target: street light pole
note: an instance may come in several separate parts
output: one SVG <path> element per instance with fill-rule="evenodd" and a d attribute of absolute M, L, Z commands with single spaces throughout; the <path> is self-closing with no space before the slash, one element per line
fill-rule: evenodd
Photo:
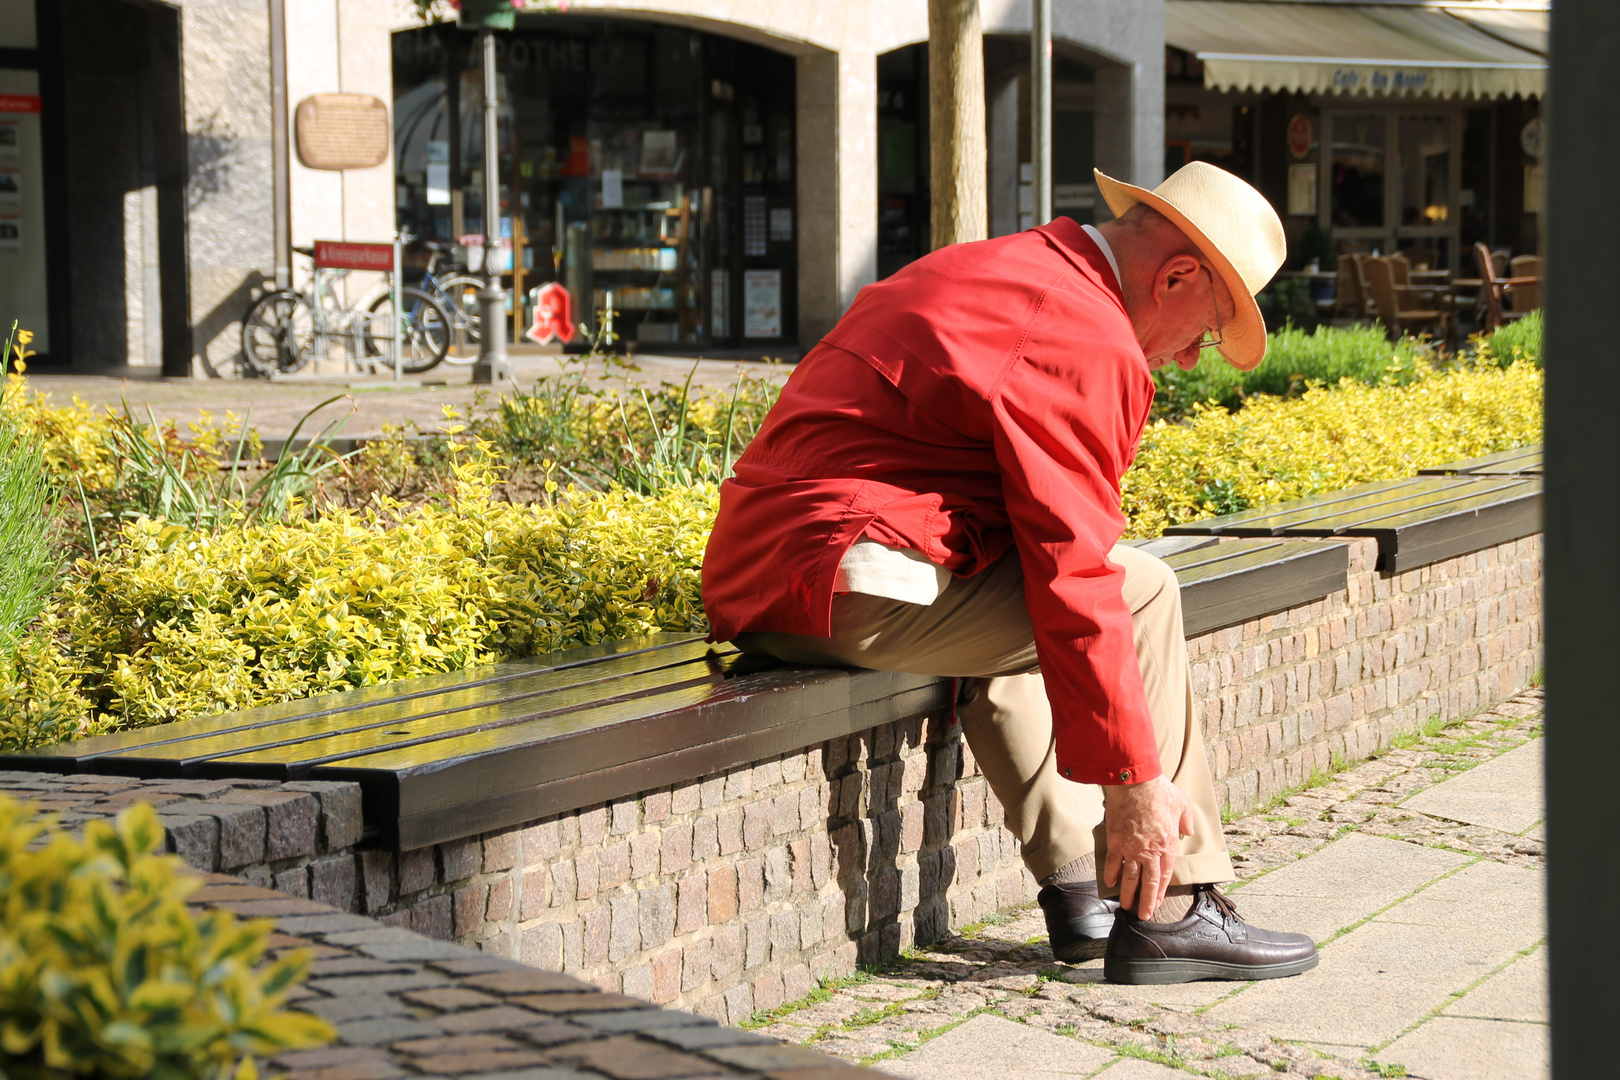
<path fill-rule="evenodd" d="M 1034 226 L 1041 226 L 1052 220 L 1052 79 L 1051 0 L 1032 0 L 1033 13 L 1031 43 L 1031 135 Z"/>
<path fill-rule="evenodd" d="M 478 293 L 480 316 L 479 357 L 472 370 L 472 383 L 487 384 L 512 378 L 506 351 L 505 292 L 501 286 L 501 273 L 497 248 L 500 229 L 498 117 L 496 46 L 494 33 L 486 28 L 482 33 L 484 132 L 483 140 L 484 218 L 483 242 L 485 286 Z"/>

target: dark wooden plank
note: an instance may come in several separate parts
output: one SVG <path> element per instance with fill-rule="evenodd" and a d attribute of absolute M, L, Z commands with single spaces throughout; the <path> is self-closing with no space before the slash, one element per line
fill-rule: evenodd
<path fill-rule="evenodd" d="M 1218 544 L 1216 537 L 1201 535 L 1196 536 L 1162 536 L 1157 538 L 1124 540 L 1123 544 L 1131 546 L 1162 559 L 1168 559 L 1181 553 Z"/>
<path fill-rule="evenodd" d="M 1288 527 L 1305 521 L 1324 520 L 1343 515 L 1352 515 L 1415 500 L 1424 500 L 1434 494 L 1468 482 L 1465 478 L 1447 477 L 1422 477 L 1360 485 L 1339 491 L 1281 503 L 1269 507 L 1173 526 L 1166 529 L 1166 535 L 1270 536 L 1283 534 Z"/>
<path fill-rule="evenodd" d="M 446 752 L 439 749 L 460 738 L 515 725 L 561 733 L 607 724 L 620 719 L 654 715 L 670 701 L 678 701 L 690 691 L 702 694 L 708 687 L 725 682 L 721 667 L 700 660 L 675 667 L 625 676 L 606 682 L 517 699 L 496 698 L 474 706 L 424 718 L 409 718 L 359 732 L 337 731 L 287 745 L 262 747 L 211 757 L 196 764 L 200 776 L 252 775 L 302 777 L 313 767 L 357 756 L 407 749 L 419 755 L 431 756 Z"/>
<path fill-rule="evenodd" d="M 1236 540 L 1221 544 L 1219 548 L 1240 548 L 1227 557 L 1215 557 L 1209 548 L 1181 558 L 1203 557 L 1195 564 L 1176 568 L 1181 585 L 1184 631 L 1189 637 L 1311 602 L 1346 589 L 1349 555 L 1348 545 L 1332 541 L 1306 540 L 1272 542 Z"/>
<path fill-rule="evenodd" d="M 1480 476 L 1495 476 L 1529 474 L 1537 475 L 1541 473 L 1543 456 L 1541 444 L 1537 443 L 1480 457 L 1448 463 L 1419 470 L 1419 475 L 1439 475 L 1454 474 Z"/>
<path fill-rule="evenodd" d="M 1526 478 L 1523 482 L 1500 481 L 1513 489 L 1496 499 L 1451 507 L 1448 513 L 1432 515 L 1415 514 L 1376 523 L 1369 527 L 1384 530 L 1390 541 L 1380 540 L 1380 570 L 1397 573 L 1542 532 L 1542 486 L 1539 479 Z"/>
<path fill-rule="evenodd" d="M 458 737 L 419 755 L 410 748 L 361 756 L 312 770 L 311 777 L 359 781 L 368 801 L 367 818 L 395 832 L 384 841 L 410 848 L 527 821 L 551 813 L 720 771 L 770 753 L 783 753 L 881 723 L 948 706 L 950 679 L 874 671 L 785 667 L 661 696 L 658 709 L 571 731 L 556 731 L 554 725 L 519 725 Z"/>
<path fill-rule="evenodd" d="M 675 751 L 580 774 L 535 787 L 477 797 L 452 809 L 400 814 L 391 842 L 403 851 L 450 839 L 469 825 L 479 832 L 487 821 L 521 823 L 723 771 L 780 754 L 785 754 L 899 719 L 948 709 L 950 679 L 904 676 L 922 683 L 887 697 L 816 715 L 784 717 L 784 723 L 754 728 Z"/>
<path fill-rule="evenodd" d="M 260 731 L 297 721 L 333 717 L 340 725 L 349 723 L 355 711 L 394 705 L 430 712 L 429 707 L 412 704 L 440 696 L 463 696 L 476 700 L 500 695 L 505 685 L 549 672 L 567 673 L 578 682 L 594 677 L 582 670 L 598 664 L 626 661 L 633 669 L 666 662 L 658 655 L 674 650 L 679 660 L 705 652 L 700 635 L 662 633 L 549 653 L 527 659 L 382 684 L 136 730 L 119 732 L 3 757 L 9 767 L 57 772 L 122 770 L 121 775 L 147 775 L 147 767 L 161 769 L 149 775 L 177 775 L 174 761 L 186 758 L 188 750 L 167 751 L 164 747 L 201 738 L 237 734 L 245 744 L 275 739 Z M 147 760 L 166 762 L 160 766 L 147 766 Z"/>

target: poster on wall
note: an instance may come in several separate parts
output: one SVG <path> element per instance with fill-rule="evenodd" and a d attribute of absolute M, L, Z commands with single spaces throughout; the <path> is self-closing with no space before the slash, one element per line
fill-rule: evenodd
<path fill-rule="evenodd" d="M 1288 185 L 1287 212 L 1291 215 L 1315 215 L 1317 211 L 1318 173 L 1316 163 L 1292 164 L 1288 166 Z"/>
<path fill-rule="evenodd" d="M 744 338 L 779 338 L 781 334 L 781 270 L 747 270 L 744 275 Z"/>
<path fill-rule="evenodd" d="M 793 238 L 793 208 L 772 208 L 770 212 L 770 228 L 769 233 L 771 242 L 791 242 Z"/>
<path fill-rule="evenodd" d="M 0 251 L 11 252 L 19 252 L 23 250 L 22 233 L 22 218 L 19 212 L 0 212 Z"/>
<path fill-rule="evenodd" d="M 8 158 L 14 159 L 18 156 L 20 143 L 19 125 L 15 122 L 9 121 L 0 121 L 0 161 Z"/>
<path fill-rule="evenodd" d="M 0 207 L 18 207 L 21 202 L 21 168 L 17 161 L 0 158 Z"/>

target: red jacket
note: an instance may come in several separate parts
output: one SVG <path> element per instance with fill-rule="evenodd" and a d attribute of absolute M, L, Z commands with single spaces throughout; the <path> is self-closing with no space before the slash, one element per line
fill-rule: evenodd
<path fill-rule="evenodd" d="M 1042 228 L 994 240 L 945 248 L 862 290 L 847 315 L 801 363 L 721 493 L 720 513 L 705 556 L 703 598 L 717 640 L 756 630 L 828 636 L 836 568 L 847 548 L 862 536 L 912 549 L 961 577 L 979 573 L 1017 544 L 1040 662 L 1055 719 L 1058 767 L 1076 782 L 1115 783 L 1126 769 L 1135 783 L 1161 774 L 1122 588 L 1123 571 L 1106 558 L 1123 530 L 1119 488 L 1149 414 L 1155 388 L 1107 258 L 1076 223 L 1063 218 Z"/>

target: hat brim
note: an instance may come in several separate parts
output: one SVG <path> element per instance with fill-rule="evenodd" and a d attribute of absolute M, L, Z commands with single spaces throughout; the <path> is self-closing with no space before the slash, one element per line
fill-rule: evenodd
<path fill-rule="evenodd" d="M 1094 175 L 1099 189 L 1116 217 L 1122 217 L 1133 205 L 1145 204 L 1164 216 L 1193 241 L 1223 279 L 1234 302 L 1236 313 L 1233 319 L 1220 328 L 1222 343 L 1216 347 L 1226 361 L 1239 370 L 1250 371 L 1264 360 L 1267 344 L 1267 335 L 1263 317 L 1247 285 L 1225 254 L 1175 206 L 1150 190 L 1120 181 L 1094 169 Z"/>

